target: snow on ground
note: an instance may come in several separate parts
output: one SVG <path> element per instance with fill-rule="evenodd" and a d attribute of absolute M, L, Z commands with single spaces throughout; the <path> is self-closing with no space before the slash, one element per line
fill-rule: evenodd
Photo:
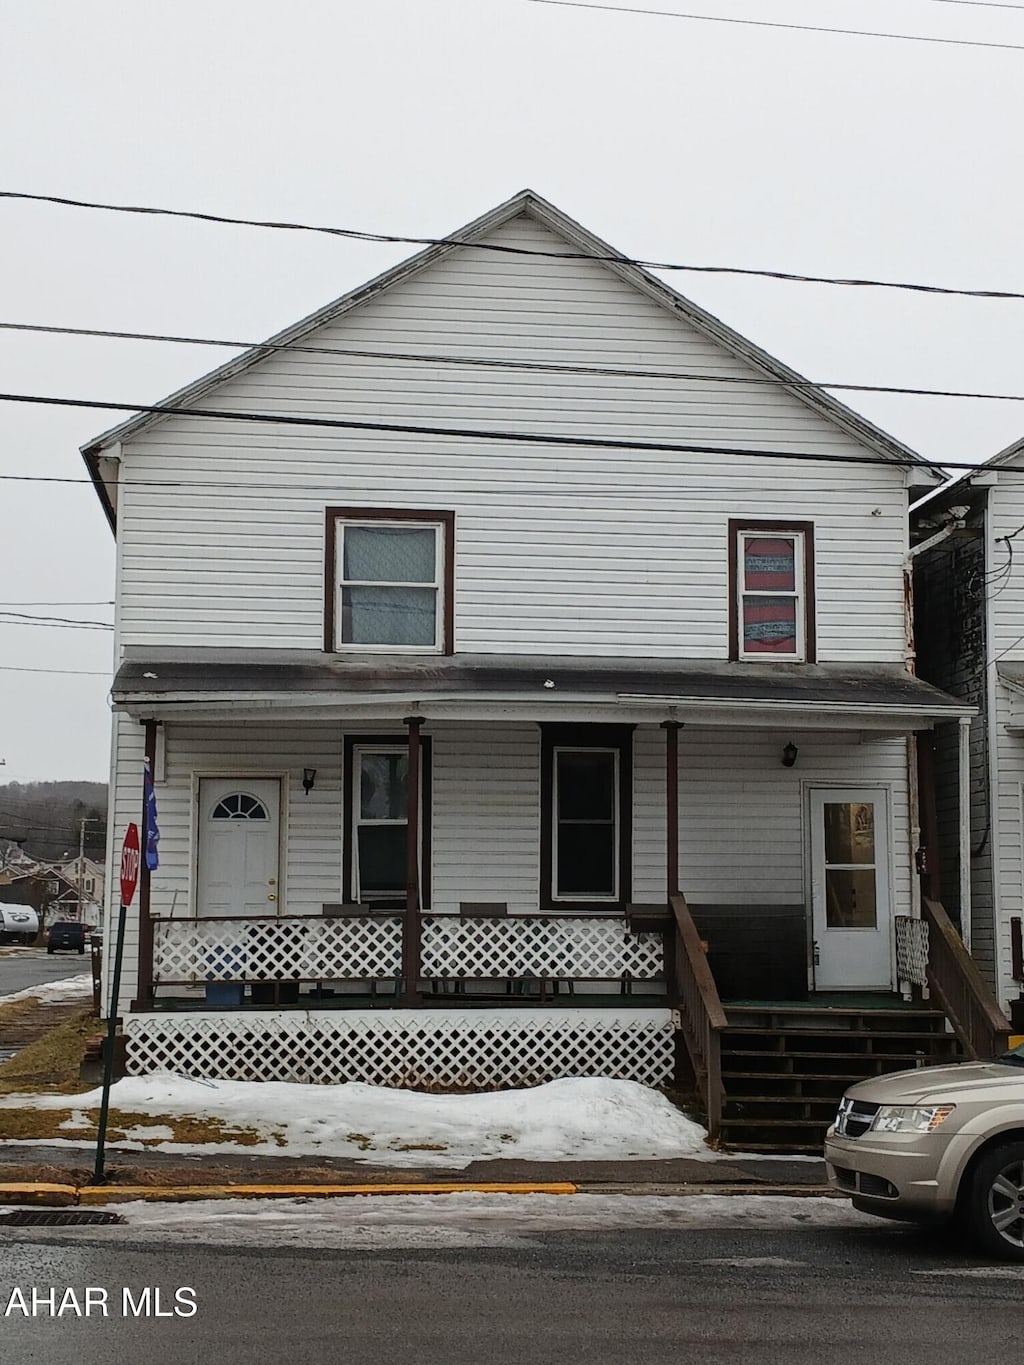
<path fill-rule="evenodd" d="M 249 1201 L 221 1200 L 190 1204 L 132 1202 L 115 1206 L 127 1225 L 102 1228 L 103 1241 L 249 1246 L 307 1246 L 356 1251 L 405 1248 L 442 1250 L 460 1247 L 529 1247 L 539 1237 L 553 1233 L 600 1234 L 613 1229 L 665 1231 L 693 1228 L 784 1230 L 879 1227 L 879 1220 L 856 1212 L 846 1200 L 815 1197 L 694 1195 L 682 1197 L 578 1194 L 573 1196 L 468 1194 L 429 1196 L 377 1196 L 312 1200 Z M 95 1238 L 95 1228 L 61 1228 L 61 1241 Z"/>
<path fill-rule="evenodd" d="M 216 1141 L 199 1145 L 166 1141 L 166 1128 L 151 1131 L 145 1146 L 154 1150 L 181 1153 L 243 1152 L 248 1155 L 326 1156 L 405 1167 L 461 1168 L 475 1160 L 499 1157 L 532 1160 L 638 1159 L 715 1156 L 704 1144 L 705 1130 L 680 1112 L 663 1095 L 634 1082 L 601 1078 L 561 1079 L 529 1089 L 465 1095 L 433 1095 L 361 1084 L 315 1085 L 280 1082 L 198 1081 L 165 1072 L 120 1080 L 111 1088 L 111 1108 L 151 1116 L 155 1125 L 175 1116 L 197 1116 L 256 1131 L 261 1139 L 256 1145 Z M 100 1089 L 79 1095 L 0 1096 L 0 1107 L 69 1110 L 69 1118 L 61 1126 L 70 1132 L 85 1119 L 81 1111 L 99 1108 Z M 120 1147 L 136 1149 L 145 1133 L 138 1127 Z M 52 1139 L 64 1146 L 74 1139 Z"/>
<path fill-rule="evenodd" d="M 71 1004 L 80 999 L 84 1001 L 92 997 L 92 979 L 91 972 L 70 977 L 41 983 L 11 994 L 0 997 L 0 1006 L 20 1000 L 33 998 L 37 999 L 43 1004 Z"/>

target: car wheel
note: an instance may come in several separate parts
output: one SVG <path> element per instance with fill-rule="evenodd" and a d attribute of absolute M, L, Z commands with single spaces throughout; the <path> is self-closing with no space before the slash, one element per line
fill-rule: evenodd
<path fill-rule="evenodd" d="M 972 1174 L 965 1212 L 969 1229 L 980 1248 L 991 1256 L 1024 1262 L 1024 1142 L 1013 1142 L 990 1150 L 980 1161 Z"/>

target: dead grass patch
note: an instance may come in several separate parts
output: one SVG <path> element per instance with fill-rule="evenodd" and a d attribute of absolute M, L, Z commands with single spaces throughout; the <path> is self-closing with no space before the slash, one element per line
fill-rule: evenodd
<path fill-rule="evenodd" d="M 110 1109 L 108 1119 L 107 1141 L 113 1143 L 124 1140 L 130 1133 L 130 1140 L 145 1145 L 154 1145 L 169 1141 L 192 1144 L 229 1143 L 244 1147 L 257 1145 L 266 1138 L 254 1129 L 229 1123 L 216 1118 L 190 1115 L 162 1115 Z M 28 1142 L 59 1138 L 88 1141 L 94 1137 L 98 1111 L 80 1109 L 72 1103 L 66 1109 L 0 1108 L 0 1138 Z M 82 1126 L 61 1127 L 76 1109 L 87 1120 Z M 147 1136 L 146 1130 L 153 1130 L 152 1136 Z"/>
<path fill-rule="evenodd" d="M 0 1004 L 0 1027 L 14 1023 L 37 1008 L 40 1003 L 39 999 L 35 997 L 29 997 Z"/>
<path fill-rule="evenodd" d="M 51 1029 L 42 1037 L 20 1049 L 13 1058 L 0 1066 L 0 1094 L 21 1093 L 70 1093 L 80 1088 L 79 1069 L 87 1041 L 97 1033 L 98 1025 L 89 1007 L 84 1007 L 80 1012 Z M 34 1010 L 36 1001 L 15 1002 L 15 1006 L 28 1003 Z"/>

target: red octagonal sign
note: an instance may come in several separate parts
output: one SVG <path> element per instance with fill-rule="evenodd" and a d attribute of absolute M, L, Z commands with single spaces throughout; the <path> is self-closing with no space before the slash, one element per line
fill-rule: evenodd
<path fill-rule="evenodd" d="M 136 889 L 140 862 L 140 848 L 139 831 L 136 823 L 130 823 L 127 828 L 122 849 L 120 872 L 121 901 L 124 906 L 130 905 Z"/>

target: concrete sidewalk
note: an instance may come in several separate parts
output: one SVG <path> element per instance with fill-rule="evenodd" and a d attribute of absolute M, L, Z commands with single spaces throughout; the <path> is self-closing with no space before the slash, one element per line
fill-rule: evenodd
<path fill-rule="evenodd" d="M 320 1157 L 304 1158 L 215 1153 L 186 1156 L 154 1152 L 128 1152 L 108 1147 L 105 1172 L 112 1195 L 118 1187 L 189 1191 L 188 1197 L 201 1197 L 201 1187 L 210 1187 L 211 1196 L 248 1187 L 301 1194 L 327 1186 L 340 1193 L 346 1187 L 363 1191 L 443 1186 L 472 1187 L 514 1186 L 524 1191 L 538 1187 L 564 1186 L 568 1192 L 680 1195 L 703 1193 L 754 1194 L 818 1194 L 826 1192 L 824 1161 L 746 1156 L 695 1159 L 539 1162 L 510 1159 L 478 1160 L 458 1169 L 396 1167 Z M 93 1150 L 27 1146 L 0 1149 L 0 1185 L 22 1186 L 34 1182 L 75 1187 L 91 1185 Z"/>

